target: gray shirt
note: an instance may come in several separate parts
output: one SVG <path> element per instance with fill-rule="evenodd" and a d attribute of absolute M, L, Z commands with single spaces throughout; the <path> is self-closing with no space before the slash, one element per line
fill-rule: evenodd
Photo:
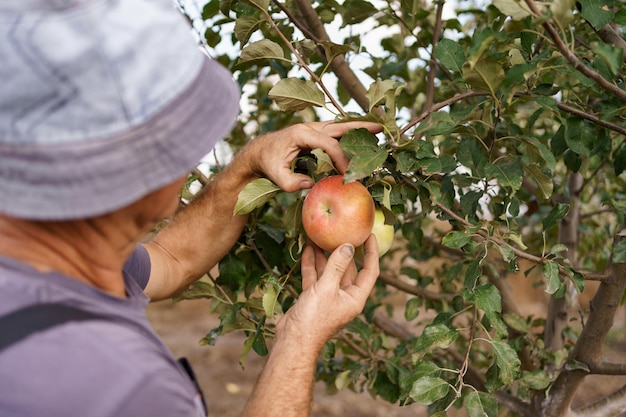
<path fill-rule="evenodd" d="M 93 320 L 64 323 L 58 326 L 32 335 L 0 352 L 0 417 L 141 417 L 176 416 L 195 417 L 203 415 L 200 402 L 192 383 L 151 327 L 144 313 L 149 300 L 142 290 L 146 286 L 150 271 L 150 261 L 144 247 L 139 246 L 126 265 L 124 272 L 127 296 L 123 299 L 108 295 L 91 286 L 55 272 L 41 273 L 29 266 L 12 259 L 0 257 L 0 316 L 36 303 L 63 303 L 105 316 L 109 320 Z"/>

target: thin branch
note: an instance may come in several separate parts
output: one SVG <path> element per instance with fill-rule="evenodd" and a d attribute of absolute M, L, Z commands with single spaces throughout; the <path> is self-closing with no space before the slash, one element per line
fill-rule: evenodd
<path fill-rule="evenodd" d="M 592 404 L 579 408 L 575 412 L 576 417 L 615 417 L 622 416 L 624 411 L 626 408 L 626 384 L 619 389 L 608 396 Z"/>
<path fill-rule="evenodd" d="M 476 233 L 484 239 L 492 242 L 500 246 L 505 245 L 509 247 L 513 251 L 515 255 L 519 258 L 525 259 L 538 264 L 543 264 L 546 262 L 543 258 L 530 254 L 519 249 L 509 244 L 503 240 L 497 237 L 488 235 L 485 231 L 480 230 Z M 467 227 L 475 227 L 475 225 L 467 221 L 463 218 L 459 216 L 451 210 L 440 203 L 437 203 L 436 206 L 445 213 L 451 217 L 458 222 L 462 224 Z"/>
<path fill-rule="evenodd" d="M 614 84 L 608 81 L 597 72 L 586 66 L 567 46 L 560 37 L 555 27 L 550 21 L 546 21 L 542 25 L 550 37 L 555 46 L 574 69 L 578 70 L 582 74 L 594 81 L 599 86 L 618 97 L 622 101 L 626 102 L 626 92 Z M 543 17 L 534 0 L 525 0 L 530 9 L 535 16 Z"/>
<path fill-rule="evenodd" d="M 622 277 L 626 276 L 626 263 L 615 263 L 611 265 L 612 277 L 602 282 L 591 302 L 591 309 L 586 323 L 570 355 L 571 359 L 584 363 L 597 363 L 601 356 L 602 348 L 610 329 L 612 328 L 616 311 L 626 288 L 626 280 Z M 577 389 L 588 372 L 584 370 L 564 370 L 558 376 L 550 390 L 550 394 L 543 403 L 543 416 L 560 416 L 567 412 Z M 626 229 L 622 229 L 614 239 L 614 248 L 626 239 Z"/>
<path fill-rule="evenodd" d="M 590 373 L 594 374 L 605 375 L 626 375 L 626 364 L 619 363 L 601 362 L 589 362 L 585 364 L 589 367 Z"/>
<path fill-rule="evenodd" d="M 419 123 L 425 119 L 431 114 L 447 106 L 457 102 L 462 101 L 468 98 L 487 95 L 484 93 L 478 92 L 471 90 L 469 90 L 463 93 L 458 94 L 450 98 L 439 103 L 428 109 L 416 118 L 409 122 L 405 127 L 401 129 L 400 134 L 404 134 L 411 128 Z"/>
<path fill-rule="evenodd" d="M 366 90 L 350 67 L 343 55 L 336 55 L 329 64 L 332 71 L 337 77 L 339 82 L 353 99 L 357 102 L 364 112 L 369 111 L 369 100 L 366 94 Z M 306 27 L 307 31 L 316 42 L 327 41 L 331 41 L 319 16 L 313 8 L 309 0 L 296 0 L 296 5 L 303 18 L 303 22 L 299 22 L 301 27 Z M 327 59 L 322 50 L 320 54 L 326 61 Z"/>
<path fill-rule="evenodd" d="M 296 50 L 292 44 L 280 30 L 272 18 L 266 10 L 262 10 L 268 22 L 287 46 L 297 59 L 301 66 L 320 87 L 324 92 L 327 97 L 340 114 L 345 118 L 347 115 L 341 106 L 334 97 L 328 90 L 325 85 L 315 72 L 310 69 L 301 56 Z"/>
<path fill-rule="evenodd" d="M 452 294 L 442 293 L 426 290 L 397 278 L 391 276 L 386 274 L 380 274 L 379 280 L 406 293 L 414 295 L 418 297 L 433 301 L 451 301 L 455 295 Z"/>
<path fill-rule="evenodd" d="M 585 112 L 568 105 L 561 103 L 557 103 L 557 107 L 562 110 L 566 112 L 599 125 L 623 135 L 626 135 L 626 127 L 603 120 L 593 114 Z"/>
<path fill-rule="evenodd" d="M 382 330 L 388 334 L 396 337 L 401 340 L 409 340 L 415 337 L 415 335 L 387 316 L 380 312 L 374 313 L 373 323 Z"/>
<path fill-rule="evenodd" d="M 433 30 L 432 47 L 429 64 L 429 71 L 427 79 L 427 93 L 424 108 L 429 109 L 433 106 L 435 91 L 435 80 L 437 69 L 437 61 L 435 49 L 441 34 L 442 26 L 442 16 L 445 0 L 439 0 L 437 3 L 435 22 Z"/>

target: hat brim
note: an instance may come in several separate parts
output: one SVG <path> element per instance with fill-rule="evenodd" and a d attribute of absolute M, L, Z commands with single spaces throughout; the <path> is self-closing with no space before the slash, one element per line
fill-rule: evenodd
<path fill-rule="evenodd" d="M 53 145 L 14 146 L 0 143 L 0 158 L 8 163 L 0 165 L 0 174 L 5 180 L 0 182 L 0 212 L 19 218 L 37 220 L 66 220 L 94 217 L 117 210 L 187 174 L 232 128 L 238 114 L 240 92 L 229 71 L 213 60 L 206 59 L 194 80 L 180 96 L 143 124 L 121 135 L 80 143 Z"/>

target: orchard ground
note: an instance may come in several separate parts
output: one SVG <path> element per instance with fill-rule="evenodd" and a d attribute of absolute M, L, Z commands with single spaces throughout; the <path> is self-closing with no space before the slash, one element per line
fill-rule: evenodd
<path fill-rule="evenodd" d="M 264 360 L 252 352 L 247 356 L 243 370 L 239 363 L 244 339 L 243 335 L 235 333 L 224 336 L 213 346 L 198 346 L 199 339 L 219 324 L 217 317 L 210 313 L 210 300 L 187 300 L 176 303 L 167 300 L 150 304 L 147 315 L 157 332 L 177 357 L 186 356 L 193 365 L 208 402 L 211 417 L 232 417 L 239 416 L 262 368 Z M 317 383 L 314 394 L 313 417 L 418 417 L 427 416 L 424 406 L 416 405 L 401 407 L 386 402 L 380 399 L 374 399 L 367 393 L 357 393 L 346 390 L 334 395 L 327 394 L 323 383 Z M 605 377 L 596 376 L 586 378 L 584 387 L 580 388 L 576 404 L 589 403 L 626 384 L 626 377 Z M 626 346 L 624 326 L 624 311 L 618 313 L 612 336 L 612 350 L 605 353 L 608 359 L 619 362 L 623 361 Z M 531 308 L 542 308 L 537 304 L 537 290 L 527 286 L 519 288 L 514 288 L 515 294 L 528 300 L 527 305 Z M 448 414 L 452 417 L 466 416 L 466 412 L 460 411 Z"/>

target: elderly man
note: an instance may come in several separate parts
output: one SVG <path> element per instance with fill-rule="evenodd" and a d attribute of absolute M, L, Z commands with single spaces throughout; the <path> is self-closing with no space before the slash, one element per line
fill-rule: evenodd
<path fill-rule="evenodd" d="M 197 416 L 206 414 L 193 384 L 150 327 L 144 311 L 148 301 L 170 297 L 209 270 L 231 249 L 246 223 L 246 216 L 232 216 L 238 192 L 254 178 L 267 177 L 288 192 L 312 187 L 312 179 L 289 169 L 301 150 L 323 148 L 342 172 L 348 164 L 336 141 L 350 128 L 364 127 L 375 133 L 380 127 L 370 123 L 312 123 L 293 126 L 252 140 L 185 210 L 181 211 L 149 244 L 138 244 L 155 223 L 174 214 L 185 175 L 230 129 L 238 113 L 238 91 L 228 71 L 198 52 L 182 19 L 166 0 L 7 0 L 0 5 L 0 227 L 0 415 L 4 417 Z M 316 361 L 323 344 L 361 311 L 379 273 L 375 237 L 366 242 L 365 266 L 358 272 L 352 260 L 354 248 L 346 243 L 327 258 L 320 249 L 309 245 L 302 254 L 303 293 L 278 323 L 275 344 L 243 414 L 247 416 L 308 416 Z"/>

